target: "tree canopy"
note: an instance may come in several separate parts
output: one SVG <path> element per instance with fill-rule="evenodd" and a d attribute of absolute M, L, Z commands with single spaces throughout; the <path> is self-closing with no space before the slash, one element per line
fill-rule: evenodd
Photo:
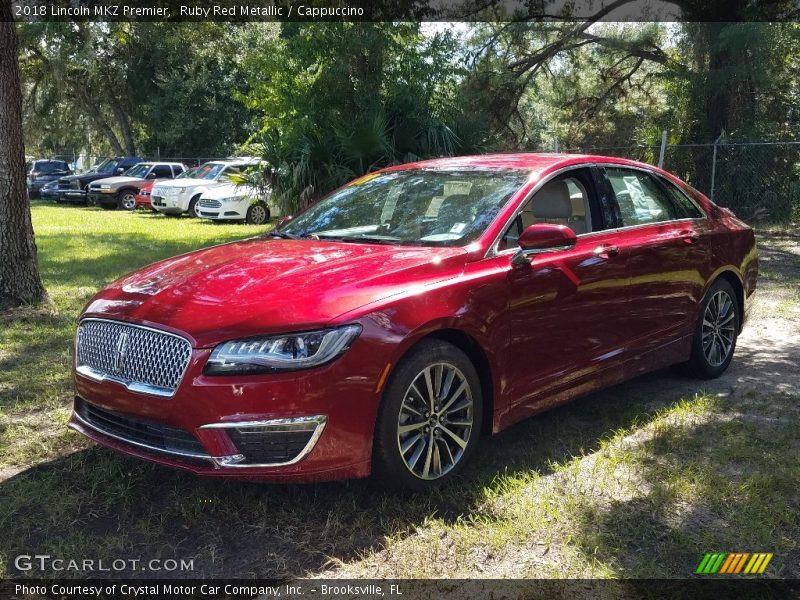
<path fill-rule="evenodd" d="M 135 153 L 176 157 L 215 156 L 256 149 L 269 160 L 273 187 L 289 207 L 296 206 L 303 191 L 315 198 L 357 175 L 385 165 L 423 157 L 492 150 L 550 149 L 557 139 L 562 149 L 656 143 L 665 128 L 674 143 L 711 143 L 723 133 L 736 140 L 794 140 L 798 131 L 800 28 L 796 23 L 693 23 L 691 17 L 703 18 L 706 4 L 687 0 L 679 3 L 689 23 L 606 23 L 599 19 L 466 24 L 362 23 L 227 24 L 223 23 L 29 23 L 19 24 L 27 148 L 48 154 L 74 148 L 100 153 Z M 727 3 L 732 20 L 745 15 L 748 3 Z"/>

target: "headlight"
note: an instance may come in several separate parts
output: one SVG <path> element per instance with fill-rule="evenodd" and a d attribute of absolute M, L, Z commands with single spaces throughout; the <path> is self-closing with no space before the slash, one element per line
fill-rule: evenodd
<path fill-rule="evenodd" d="M 212 351 L 204 370 L 206 375 L 254 374 L 305 369 L 314 367 L 330 362 L 345 352 L 360 333 L 362 328 L 357 323 L 343 327 L 300 333 L 266 337 L 234 340 L 221 344 Z"/>
<path fill-rule="evenodd" d="M 101 184 L 100 187 L 102 189 L 109 189 L 111 188 L 110 184 Z"/>
<path fill-rule="evenodd" d="M 228 203 L 237 202 L 243 199 L 243 197 L 241 196 L 233 196 L 229 197 L 222 198 L 219 200 L 223 203 Z"/>

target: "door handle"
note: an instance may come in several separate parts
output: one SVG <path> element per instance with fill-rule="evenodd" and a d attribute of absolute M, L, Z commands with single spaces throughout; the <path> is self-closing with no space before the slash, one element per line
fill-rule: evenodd
<path fill-rule="evenodd" d="M 700 238 L 699 234 L 694 231 L 688 230 L 683 230 L 679 234 L 687 244 L 692 244 L 697 242 Z"/>
<path fill-rule="evenodd" d="M 620 251 L 618 247 L 614 245 L 609 245 L 603 244 L 596 247 L 593 252 L 593 254 L 602 258 L 610 258 L 619 255 Z"/>

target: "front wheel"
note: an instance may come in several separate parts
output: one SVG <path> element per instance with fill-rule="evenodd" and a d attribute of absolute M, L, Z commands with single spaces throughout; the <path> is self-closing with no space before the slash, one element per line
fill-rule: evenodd
<path fill-rule="evenodd" d="M 199 195 L 193 198 L 192 198 L 189 204 L 187 212 L 190 217 L 194 218 L 198 218 L 197 207 L 200 197 Z"/>
<path fill-rule="evenodd" d="M 265 203 L 261 202 L 256 202 L 248 208 L 246 216 L 246 223 L 250 224 L 261 225 L 267 222 L 269 218 L 269 210 Z"/>
<path fill-rule="evenodd" d="M 401 362 L 385 390 L 376 425 L 373 459 L 373 476 L 383 487 L 427 491 L 451 480 L 465 464 L 477 445 L 481 429 L 482 397 L 478 375 L 469 358 L 455 346 L 438 340 L 429 340 L 421 343 Z"/>
<path fill-rule="evenodd" d="M 118 203 L 119 207 L 125 210 L 130 211 L 135 210 L 137 206 L 136 202 L 135 193 L 129 190 L 124 190 L 118 194 Z"/>
<path fill-rule="evenodd" d="M 701 303 L 699 315 L 693 339 L 690 361 L 681 366 L 684 372 L 699 378 L 710 379 L 720 376 L 728 367 L 732 359 L 736 345 L 739 329 L 740 319 L 738 302 L 733 288 L 729 282 L 723 279 L 718 279 L 712 285 Z"/>

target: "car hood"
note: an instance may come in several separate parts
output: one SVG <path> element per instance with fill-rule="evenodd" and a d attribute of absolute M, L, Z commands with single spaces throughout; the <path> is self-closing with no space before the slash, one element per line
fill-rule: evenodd
<path fill-rule="evenodd" d="M 225 183 L 223 184 L 217 184 L 203 194 L 203 198 L 216 199 L 231 197 L 237 197 L 252 196 L 257 194 L 258 190 L 251 186 Z"/>
<path fill-rule="evenodd" d="M 220 185 L 215 180 L 211 180 L 195 178 L 183 178 L 181 179 L 170 180 L 159 183 L 159 187 L 175 187 L 179 188 L 183 187 L 206 186 Z"/>
<path fill-rule="evenodd" d="M 85 173 L 66 176 L 61 177 L 62 180 L 69 181 L 77 180 L 81 182 L 87 182 L 110 177 L 110 175 L 106 173 L 99 173 L 90 171 Z"/>
<path fill-rule="evenodd" d="M 113 177 L 108 177 L 94 181 L 93 183 L 98 183 L 114 185 L 125 183 L 140 182 L 144 180 L 140 178 L 121 176 L 111 176 Z"/>
<path fill-rule="evenodd" d="M 84 316 L 126 320 L 188 334 L 196 347 L 209 347 L 225 340 L 256 335 L 304 330 L 329 324 L 340 316 L 387 297 L 458 276 L 464 269 L 467 253 L 461 248 L 408 247 L 267 238 L 256 238 L 193 252 L 159 262 L 121 278 L 99 292 L 85 307 Z"/>

